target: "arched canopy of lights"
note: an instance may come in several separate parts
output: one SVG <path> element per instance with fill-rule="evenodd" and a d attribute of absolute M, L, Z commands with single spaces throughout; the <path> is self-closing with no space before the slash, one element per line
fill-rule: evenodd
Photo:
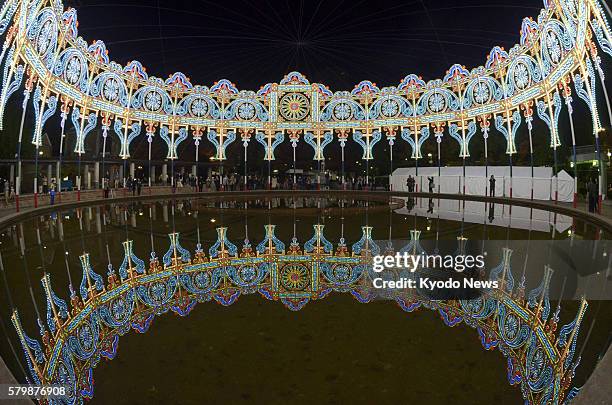
<path fill-rule="evenodd" d="M 192 136 L 197 149 L 203 136 L 215 146 L 215 159 L 223 163 L 229 143 L 241 141 L 246 151 L 252 137 L 263 147 L 268 165 L 275 159 L 275 149 L 287 137 L 294 150 L 301 138 L 313 148 L 313 159 L 319 163 L 325 159 L 325 147 L 336 140 L 340 143 L 344 163 L 344 146 L 351 139 L 363 149 L 362 159 L 368 163 L 373 157 L 373 146 L 380 141 L 388 141 L 391 160 L 397 136 L 410 145 L 412 158 L 418 168 L 422 145 L 430 137 L 437 142 L 439 160 L 441 142 L 458 142 L 460 159 L 470 157 L 470 142 L 478 132 L 484 137 L 486 158 L 491 124 L 503 137 L 510 167 L 517 149 L 515 139 L 518 127 L 524 123 L 528 126 L 533 163 L 532 128 L 534 113 L 547 124 L 549 144 L 555 155 L 561 144 L 557 122 L 564 105 L 572 123 L 572 83 L 575 93 L 589 107 L 598 159 L 601 163 L 598 135 L 601 129 L 600 116 L 596 102 L 596 80 L 604 80 L 598 48 L 612 56 L 612 35 L 599 0 L 546 0 L 536 20 L 525 18 L 520 29 L 520 42 L 507 51 L 497 46 L 491 50 L 484 65 L 470 70 L 459 64 L 452 65 L 443 78 L 426 82 L 414 74 L 409 74 L 396 86 L 380 88 L 370 81 L 362 81 L 351 91 L 332 91 L 323 84 L 311 83 L 299 72 L 288 73 L 279 83 L 268 83 L 256 91 L 239 90 L 225 78 L 210 87 L 192 84 L 185 74 L 177 72 L 165 79 L 149 76 L 140 62 L 133 61 L 123 66 L 111 60 L 104 42 L 98 40 L 89 44 L 79 36 L 76 9 L 65 9 L 60 0 L 7 0 L 0 11 L 0 32 L 7 32 L 0 59 L 4 64 L 0 97 L 0 127 L 7 100 L 24 86 L 23 116 L 30 107 L 35 113 L 34 132 L 25 136 L 38 147 L 41 143 L 42 129 L 49 117 L 57 112 L 61 114 L 62 138 L 66 121 L 75 128 L 75 153 L 80 157 L 85 151 L 87 135 L 101 124 L 105 148 L 107 136 L 116 136 L 121 144 L 120 158 L 130 158 L 130 144 L 136 137 L 146 136 L 150 144 L 158 137 L 167 145 L 167 158 L 173 162 L 178 158 L 177 146 Z M 572 124 L 572 148 L 577 143 Z M 23 125 L 18 138 L 22 142 Z"/>
<path fill-rule="evenodd" d="M 280 301 L 291 311 L 298 311 L 308 303 L 321 300 L 333 292 L 350 294 L 360 302 L 366 303 L 384 299 L 394 300 L 406 313 L 426 308 L 437 312 L 446 325 L 453 327 L 462 322 L 477 330 L 482 346 L 487 350 L 498 348 L 507 360 L 507 376 L 510 384 L 519 386 L 527 404 L 565 404 L 577 395 L 580 389 L 570 386 L 581 357 L 577 348 L 578 335 L 588 304 L 584 297 L 573 320 L 558 330 L 560 301 L 555 311 L 548 297 L 552 270 L 547 265 L 539 287 L 526 291 L 524 275 L 516 281 L 511 268 L 512 249 L 504 248 L 501 261 L 490 270 L 489 279 L 499 281 L 501 287 L 472 300 L 430 300 L 413 291 L 379 290 L 372 287 L 371 280 L 378 276 L 371 268 L 371 255 L 381 254 L 382 248 L 372 238 L 372 226 L 363 226 L 361 238 L 349 247 L 342 236 L 336 248 L 325 236 L 323 223 L 314 225 L 312 237 L 301 246 L 295 236 L 288 246 L 275 235 L 275 224 L 266 224 L 264 237 L 254 250 L 247 237 L 241 249 L 232 242 L 228 227 L 217 228 L 217 240 L 206 251 L 199 240 L 194 254 L 181 246 L 178 232 L 170 233 L 166 252 L 161 259 L 152 250 L 148 266 L 135 253 L 132 239 L 123 242 L 124 256 L 119 268 L 108 262 L 107 281 L 93 269 L 88 252 L 80 256 L 82 276 L 79 288 L 70 288 L 69 303 L 54 292 L 49 273 L 41 279 L 45 294 L 46 316 L 38 320 L 42 342 L 28 335 L 28 325 L 23 325 L 16 309 L 11 318 L 19 338 L 27 364 L 30 381 L 37 384 L 55 384 L 68 387 L 67 400 L 57 403 L 82 404 L 94 395 L 93 370 L 102 359 L 112 360 L 117 354 L 119 338 L 132 330 L 146 333 L 155 317 L 171 312 L 186 317 L 198 303 L 213 301 L 225 306 L 233 304 L 242 295 L 258 293 L 270 301 Z M 399 252 L 427 253 L 420 243 L 420 231 L 411 229 L 409 242 Z M 416 281 L 417 274 L 398 270 L 396 281 L 405 276 Z"/>

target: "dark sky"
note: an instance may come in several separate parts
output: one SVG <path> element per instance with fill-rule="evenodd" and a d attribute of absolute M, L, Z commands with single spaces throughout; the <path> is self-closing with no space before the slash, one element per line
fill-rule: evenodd
<path fill-rule="evenodd" d="M 543 2 L 534 0 L 403 0 L 220 0 L 126 0 L 111 2 L 107 0 L 65 0 L 65 5 L 77 8 L 80 34 L 90 43 L 94 39 L 105 40 L 112 59 L 123 64 L 133 59 L 141 60 L 149 74 L 165 78 L 174 71 L 182 71 L 196 84 L 210 85 L 221 78 L 228 78 L 241 89 L 256 89 L 268 82 L 278 82 L 288 71 L 299 70 L 311 80 L 329 85 L 332 90 L 351 90 L 360 80 L 369 79 L 381 86 L 396 85 L 406 74 L 417 73 L 427 80 L 442 77 L 452 63 L 461 63 L 470 68 L 483 64 L 490 49 L 498 44 L 507 50 L 518 41 L 522 18 L 528 16 L 536 18 Z"/>

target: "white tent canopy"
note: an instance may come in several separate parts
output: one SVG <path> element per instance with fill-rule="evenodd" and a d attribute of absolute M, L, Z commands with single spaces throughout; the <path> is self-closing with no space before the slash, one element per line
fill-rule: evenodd
<path fill-rule="evenodd" d="M 435 192 L 454 194 L 463 194 L 464 190 L 466 195 L 484 195 L 488 192 L 489 179 L 492 174 L 495 178 L 495 196 L 510 196 L 510 188 L 512 188 L 512 198 L 531 198 L 533 191 L 533 198 L 539 200 L 554 200 L 557 192 L 558 201 L 573 202 L 574 180 L 566 171 L 560 171 L 557 176 L 553 176 L 552 167 L 533 167 L 533 178 L 531 167 L 512 166 L 512 177 L 510 177 L 510 166 L 465 166 L 465 179 L 463 175 L 463 167 L 440 167 L 440 176 L 437 167 L 419 167 L 417 177 L 415 167 L 398 168 L 392 173 L 390 181 L 393 191 L 409 191 L 406 182 L 409 175 L 415 176 L 417 191 L 428 191 L 428 177 L 434 177 Z"/>

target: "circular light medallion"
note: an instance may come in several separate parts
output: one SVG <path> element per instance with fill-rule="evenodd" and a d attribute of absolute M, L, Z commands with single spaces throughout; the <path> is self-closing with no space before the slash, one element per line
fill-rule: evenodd
<path fill-rule="evenodd" d="M 280 101 L 279 106 L 281 116 L 285 119 L 289 121 L 298 121 L 304 119 L 308 114 L 310 109 L 309 104 L 308 98 L 304 95 L 300 93 L 290 93 L 283 96 Z"/>
<path fill-rule="evenodd" d="M 304 265 L 298 264 L 289 264 L 285 265 L 281 271 L 280 278 L 281 285 L 287 290 L 292 291 L 301 291 L 307 288 L 310 283 L 308 269 Z"/>

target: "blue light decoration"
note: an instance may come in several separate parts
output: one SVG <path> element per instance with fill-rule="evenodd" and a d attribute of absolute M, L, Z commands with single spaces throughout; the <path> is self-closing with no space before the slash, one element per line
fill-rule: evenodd
<path fill-rule="evenodd" d="M 413 131 L 408 127 L 403 128 L 400 135 L 402 139 L 406 141 L 411 147 L 411 159 L 418 159 L 422 158 L 421 148 L 430 135 L 430 130 L 428 126 L 425 126 L 420 128 L 420 136 L 413 138 Z"/>
<path fill-rule="evenodd" d="M 85 253 L 79 257 L 82 269 L 82 278 L 79 291 L 82 299 L 86 300 L 97 290 L 98 292 L 103 290 L 104 284 L 102 277 L 98 274 L 94 272 L 93 268 L 91 267 L 89 255 L 88 253 Z"/>
<path fill-rule="evenodd" d="M 160 128 L 160 136 L 165 142 L 168 147 L 167 158 L 173 160 L 178 158 L 177 148 L 180 143 L 187 139 L 188 134 L 186 128 L 182 127 L 178 129 L 178 135 L 175 139 L 175 133 L 169 130 L 165 125 Z"/>
<path fill-rule="evenodd" d="M 115 132 L 119 139 L 121 147 L 119 155 L 122 159 L 126 159 L 130 158 L 129 147 L 132 141 L 140 134 L 141 130 L 141 123 L 137 122 L 133 122 L 129 129 L 129 134 L 127 129 L 121 119 L 116 119 L 113 128 Z"/>
<path fill-rule="evenodd" d="M 6 63 L 3 72 L 2 91 L 0 94 L 0 130 L 3 130 L 3 119 L 7 101 L 9 100 L 12 95 L 20 88 L 23 78 L 25 69 L 25 65 L 19 65 L 14 68 L 10 67 L 9 63 Z M 14 50 L 14 46 L 9 52 L 8 58 L 9 60 L 13 58 Z"/>
<path fill-rule="evenodd" d="M 515 139 L 516 133 L 522 121 L 521 113 L 515 109 L 510 118 L 505 118 L 501 115 L 495 116 L 495 125 L 497 130 L 502 133 L 502 134 L 506 140 L 507 147 L 506 150 L 506 154 L 511 155 L 516 153 L 516 144 Z M 506 125 L 508 120 L 511 120 L 510 131 Z"/>
<path fill-rule="evenodd" d="M 324 225 L 320 224 L 314 224 L 313 227 L 313 235 L 304 245 L 304 253 L 332 253 L 333 249 L 332 243 L 327 240 L 324 235 Z"/>
<path fill-rule="evenodd" d="M 44 100 L 39 85 L 34 92 L 33 101 L 35 117 L 35 126 L 32 140 L 32 144 L 39 146 L 42 146 L 42 129 L 49 118 L 55 113 L 57 106 L 57 96 L 53 95 L 46 99 L 47 109 L 44 108 L 45 100 Z M 41 115 L 41 107 L 43 111 Z"/>
<path fill-rule="evenodd" d="M 236 140 L 236 132 L 232 130 L 225 132 L 225 129 L 222 128 L 219 133 L 214 129 L 210 128 L 207 134 L 207 138 L 215 147 L 216 151 L 215 160 L 226 160 L 226 153 L 225 153 L 227 146 Z"/>
<path fill-rule="evenodd" d="M 367 160 L 373 159 L 373 155 L 372 152 L 374 145 L 382 139 L 382 135 L 379 129 L 374 130 L 366 129 L 365 131 L 359 130 L 355 130 L 353 133 L 353 140 L 359 144 L 362 148 L 363 152 L 362 159 Z"/>
<path fill-rule="evenodd" d="M 84 113 L 82 117 L 79 107 L 75 107 L 72 112 L 71 117 L 72 122 L 75 129 L 76 137 L 75 147 L 74 152 L 80 155 L 85 153 L 85 139 L 92 129 L 96 126 L 97 122 L 97 115 L 93 112 L 90 112 L 86 117 Z M 85 120 L 87 120 L 87 124 L 85 124 Z"/>
<path fill-rule="evenodd" d="M 317 131 L 313 132 L 306 132 L 304 136 L 305 142 L 312 147 L 314 151 L 314 155 L 313 160 L 318 161 L 325 160 L 324 151 L 325 147 L 333 141 L 333 136 L 331 132 L 325 132 L 321 135 L 321 131 Z"/>
<path fill-rule="evenodd" d="M 555 92 L 551 102 L 549 99 L 550 106 L 546 104 L 543 100 L 538 100 L 537 107 L 538 116 L 546 123 L 550 131 L 550 147 L 555 149 L 561 145 L 558 128 L 558 122 L 560 113 L 562 106 L 561 98 L 558 92 Z M 552 109 L 552 117 L 548 110 Z M 530 121 L 527 125 L 531 125 Z"/>
<path fill-rule="evenodd" d="M 591 61 L 587 58 L 585 63 L 586 67 L 581 73 L 576 73 L 574 76 L 574 80 L 576 92 L 580 99 L 586 103 L 591 113 L 593 125 L 593 133 L 597 134 L 601 127 L 601 123 L 599 117 L 596 100 L 596 92 L 595 73 Z"/>
<path fill-rule="evenodd" d="M 133 251 L 133 241 L 127 240 L 122 243 L 124 252 L 124 256 L 121 264 L 118 270 L 120 276 L 122 280 L 127 279 L 132 271 L 136 272 L 138 274 L 143 274 L 145 270 L 145 266 L 143 260 L 137 257 Z"/>
<path fill-rule="evenodd" d="M 457 124 L 453 123 L 449 126 L 449 132 L 450 136 L 458 142 L 460 149 L 459 153 L 459 157 L 466 158 L 470 156 L 469 149 L 469 143 L 471 139 L 472 139 L 476 132 L 476 123 L 473 121 L 471 121 L 466 125 L 467 129 L 467 133 L 464 132 L 464 129 L 461 129 L 462 133 L 463 134 L 459 134 L 460 127 Z"/>
<path fill-rule="evenodd" d="M 191 259 L 191 255 L 188 250 L 181 246 L 179 239 L 180 233 L 175 232 L 168 235 L 170 242 L 169 248 L 166 252 L 163 257 L 163 264 L 166 266 L 170 266 L 174 261 L 175 265 L 179 260 L 185 263 L 189 262 Z"/>
<path fill-rule="evenodd" d="M 276 147 L 282 143 L 285 137 L 283 132 L 273 131 L 258 131 L 255 136 L 256 139 L 264 148 L 265 153 L 264 160 L 270 161 L 275 159 L 274 150 L 275 152 Z"/>
<path fill-rule="evenodd" d="M 270 225 L 265 225 L 265 236 L 263 240 L 257 245 L 256 249 L 257 253 L 261 254 L 266 253 L 271 253 L 274 251 L 278 253 L 284 252 L 285 248 L 284 243 L 277 238 L 275 234 L 275 225 Z"/>

